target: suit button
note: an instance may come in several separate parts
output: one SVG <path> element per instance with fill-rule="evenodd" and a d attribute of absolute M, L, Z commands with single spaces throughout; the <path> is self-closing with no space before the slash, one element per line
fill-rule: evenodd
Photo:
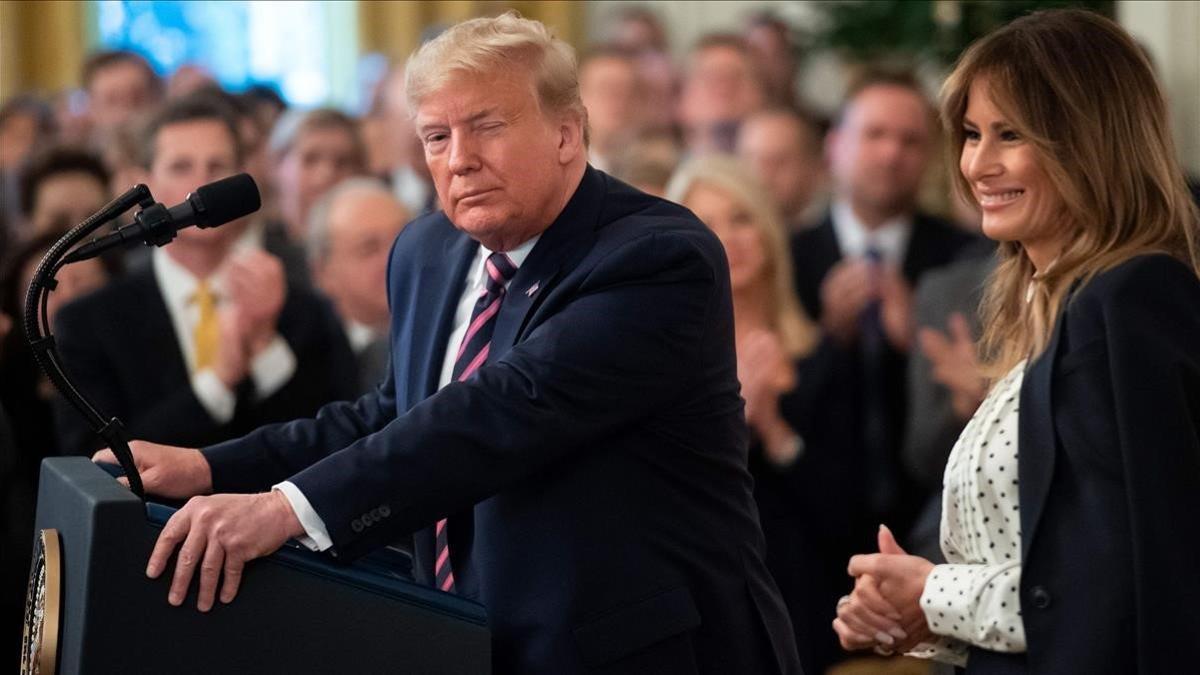
<path fill-rule="evenodd" d="M 356 533 L 361 533 L 364 528 L 362 521 L 358 519 L 354 519 L 351 523 L 351 529 Z"/>
<path fill-rule="evenodd" d="M 1052 599 L 1050 594 L 1043 586 L 1036 586 L 1031 589 L 1031 599 L 1035 608 L 1040 609 L 1047 609 L 1051 604 Z"/>

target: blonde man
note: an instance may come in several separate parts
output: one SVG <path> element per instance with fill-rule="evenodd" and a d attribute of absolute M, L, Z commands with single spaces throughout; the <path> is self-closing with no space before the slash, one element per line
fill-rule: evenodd
<path fill-rule="evenodd" d="M 329 405 L 315 418 L 260 430 L 242 439 L 201 450 L 135 444 L 149 491 L 181 496 L 238 491 L 193 499 L 166 525 L 149 563 L 149 574 L 161 575 L 174 549 L 182 548 L 168 600 L 179 605 L 198 565 L 200 610 L 235 597 L 245 561 L 274 552 L 289 537 L 349 559 L 414 531 L 416 579 L 485 604 L 493 637 L 493 670 L 497 673 L 797 673 L 796 646 L 777 587 L 765 568 L 763 538 L 752 501 L 734 353 L 728 268 L 719 241 L 688 210 L 628 188 L 586 165 L 586 113 L 580 101 L 573 52 L 539 23 L 509 15 L 460 23 L 421 48 L 408 63 L 406 92 L 443 211 L 416 219 L 398 238 L 389 265 L 393 370 L 378 390 L 354 403 Z"/>

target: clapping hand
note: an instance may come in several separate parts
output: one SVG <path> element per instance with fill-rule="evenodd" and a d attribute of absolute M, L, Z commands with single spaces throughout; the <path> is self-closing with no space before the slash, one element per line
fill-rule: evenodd
<path fill-rule="evenodd" d="M 895 350 L 905 353 L 909 352 L 913 327 L 913 292 L 899 269 L 894 266 L 885 265 L 879 275 L 879 289 L 881 320 L 886 338 Z"/>
<path fill-rule="evenodd" d="M 981 371 L 975 342 L 966 319 L 961 313 L 953 313 L 948 322 L 948 334 L 932 328 L 922 328 L 918 334 L 922 351 L 931 362 L 933 379 L 947 388 L 950 392 L 952 409 L 961 420 L 970 419 L 986 394 L 986 382 Z"/>
<path fill-rule="evenodd" d="M 252 360 L 262 349 L 266 348 L 277 334 L 277 322 L 286 297 L 286 282 L 282 264 L 278 258 L 261 250 L 250 250 L 238 254 L 231 259 L 226 273 L 226 281 L 237 321 L 237 332 L 241 337 L 247 356 Z"/>
<path fill-rule="evenodd" d="M 786 466 L 795 460 L 795 446 L 786 442 L 796 434 L 779 411 L 779 398 L 797 385 L 795 368 L 785 353 L 777 335 L 769 331 L 764 330 L 751 333 L 741 340 L 737 346 L 738 374 L 745 403 L 745 414 L 747 423 L 763 442 L 765 451 L 769 459 L 781 466 Z"/>
<path fill-rule="evenodd" d="M 847 259 L 836 264 L 825 277 L 820 288 L 823 309 L 821 318 L 824 329 L 840 344 L 845 345 L 851 344 L 858 337 L 859 317 L 870 301 L 878 298 L 877 282 L 872 264 L 862 259 Z"/>

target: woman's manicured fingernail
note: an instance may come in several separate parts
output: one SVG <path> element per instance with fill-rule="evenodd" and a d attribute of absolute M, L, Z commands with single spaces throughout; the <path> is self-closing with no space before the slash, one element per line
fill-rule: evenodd
<path fill-rule="evenodd" d="M 905 640 L 907 637 L 907 633 L 898 627 L 893 627 L 888 630 L 889 634 L 898 640 Z"/>
<path fill-rule="evenodd" d="M 889 646 L 893 645 L 895 641 L 893 637 L 887 633 L 880 631 L 874 635 L 876 641 Z"/>

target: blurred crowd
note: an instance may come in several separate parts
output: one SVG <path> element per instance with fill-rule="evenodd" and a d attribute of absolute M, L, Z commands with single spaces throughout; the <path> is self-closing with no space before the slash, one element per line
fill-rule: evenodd
<path fill-rule="evenodd" d="M 739 31 L 702 36 L 677 63 L 658 17 L 643 9 L 629 9 L 615 22 L 606 41 L 580 53 L 579 83 L 588 114 L 591 164 L 625 182 L 692 208 L 726 246 L 734 297 L 737 349 L 756 492 L 771 568 L 789 605 L 807 672 L 820 672 L 840 659 L 832 622 L 836 600 L 852 587 L 844 567 L 850 554 L 872 549 L 879 523 L 887 523 L 913 551 L 938 560 L 937 524 L 942 470 L 952 444 L 985 392 L 974 349 L 976 297 L 991 265 L 990 249 L 975 232 L 975 215 L 960 208 L 947 220 L 921 210 L 919 197 L 930 173 L 945 175 L 931 94 L 911 73 L 883 68 L 859 72 L 832 120 L 816 115 L 796 95 L 799 61 L 789 25 L 772 15 L 755 15 Z M 17 449 L 3 454 L 5 570 L 27 562 L 38 464 L 46 455 L 90 455 L 101 443 L 40 375 L 18 325 L 27 287 L 39 261 L 58 237 L 136 183 L 146 183 L 157 200 L 171 206 L 201 185 L 243 170 L 255 178 L 264 201 L 259 213 L 221 228 L 184 230 L 168 248 L 135 250 L 65 267 L 48 306 L 67 368 L 104 414 L 120 416 L 130 436 L 191 447 L 235 437 L 260 424 L 310 415 L 326 401 L 355 397 L 378 381 L 388 364 L 386 268 L 390 244 L 409 220 L 439 207 L 405 104 L 403 63 L 381 80 L 366 113 L 358 118 L 332 108 L 295 110 L 264 86 L 230 94 L 193 66 L 162 77 L 136 53 L 93 53 L 79 75 L 86 106 L 22 94 L 0 106 L 0 441 Z M 6 636 L 22 593 L 19 579 L 3 584 Z"/>

